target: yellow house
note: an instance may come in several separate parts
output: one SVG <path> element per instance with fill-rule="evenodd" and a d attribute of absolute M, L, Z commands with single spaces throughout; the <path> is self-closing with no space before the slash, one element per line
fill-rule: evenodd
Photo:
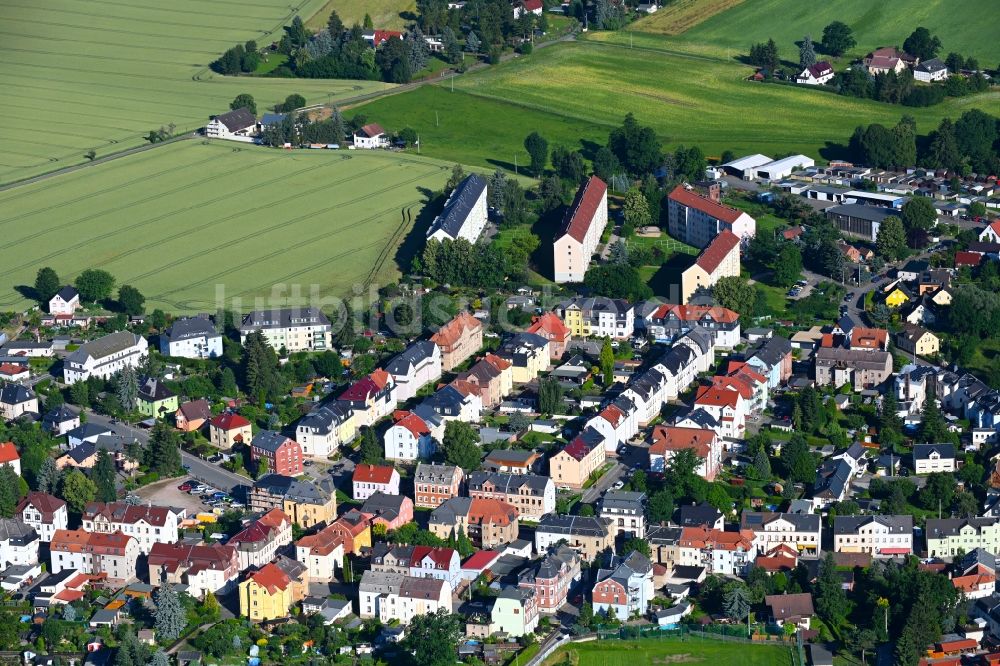
<path fill-rule="evenodd" d="M 358 431 L 358 426 L 354 411 L 350 409 L 349 416 L 340 423 L 337 428 L 337 433 L 338 441 L 342 443 L 347 443 L 352 442 L 357 435 Z"/>
<path fill-rule="evenodd" d="M 567 305 L 563 312 L 563 323 L 570 329 L 572 336 L 579 337 L 584 337 L 589 335 L 589 327 L 585 322 L 580 305 L 574 302 Z"/>
<path fill-rule="evenodd" d="M 562 450 L 553 456 L 550 460 L 550 478 L 557 487 L 582 488 L 592 474 L 600 469 L 606 459 L 604 436 L 592 428 L 587 428 Z"/>
<path fill-rule="evenodd" d="M 946 287 L 942 287 L 933 293 L 930 297 L 931 301 L 940 306 L 950 306 L 952 302 L 952 293 L 950 289 Z"/>
<path fill-rule="evenodd" d="M 309 529 L 321 523 L 332 523 L 336 518 L 336 499 L 334 495 L 327 498 L 284 498 L 282 509 L 289 517 L 292 523 L 298 525 L 304 529 Z"/>
<path fill-rule="evenodd" d="M 257 571 L 252 573 L 239 585 L 240 605 L 241 615 L 255 622 L 287 617 L 294 598 L 293 583 L 287 574 L 274 563 L 269 563 Z"/>
<path fill-rule="evenodd" d="M 740 238 L 730 231 L 724 229 L 704 249 L 699 255 L 694 263 L 681 274 L 681 303 L 686 305 L 697 290 L 711 288 L 723 277 L 739 276 L 741 271 L 740 254 Z"/>
<path fill-rule="evenodd" d="M 896 283 L 889 290 L 885 292 L 885 302 L 888 307 L 893 308 L 897 308 L 910 300 L 911 296 L 908 290 L 900 283 Z"/>
<path fill-rule="evenodd" d="M 918 356 L 932 356 L 938 353 L 940 348 L 940 342 L 936 335 L 922 327 L 910 324 L 906 324 L 896 337 L 896 344 L 902 350 Z"/>

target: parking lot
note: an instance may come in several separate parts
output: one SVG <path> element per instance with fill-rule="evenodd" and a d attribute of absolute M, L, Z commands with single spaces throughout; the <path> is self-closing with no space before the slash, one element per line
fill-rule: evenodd
<path fill-rule="evenodd" d="M 190 515 L 202 512 L 211 512 L 214 507 L 208 503 L 211 499 L 211 494 L 217 490 L 210 487 L 199 493 L 193 493 L 182 490 L 178 487 L 187 482 L 187 476 L 182 478 L 163 481 L 141 488 L 137 493 L 141 498 L 154 504 L 173 506 L 187 509 Z M 230 506 L 230 502 L 218 502 L 214 505 L 223 510 Z"/>

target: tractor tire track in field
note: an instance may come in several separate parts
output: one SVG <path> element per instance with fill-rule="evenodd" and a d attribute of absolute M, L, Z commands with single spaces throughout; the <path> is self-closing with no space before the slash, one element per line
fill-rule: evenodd
<path fill-rule="evenodd" d="M 195 282 L 181 286 L 150 296 L 151 299 L 161 298 L 192 287 L 198 287 L 231 273 L 278 256 L 283 253 L 306 246 L 321 238 L 328 238 L 351 230 L 358 224 L 375 219 L 397 209 L 395 205 L 384 210 L 379 211 L 352 225 L 345 226 L 324 234 L 314 235 L 297 243 L 278 248 L 264 255 L 259 255 L 235 266 L 229 266 L 225 269 Z M 342 206 L 348 206 L 386 193 L 396 188 L 414 183 L 428 177 L 431 173 L 422 173 L 412 178 L 398 182 L 374 192 L 365 193 L 351 200 L 330 206 L 280 222 L 270 227 L 240 238 L 230 243 L 229 248 L 279 228 L 286 229 L 305 220 L 330 212 Z M 137 276 L 132 276 L 126 279 L 130 284 L 167 269 L 172 268 L 198 257 L 218 251 L 219 247 L 211 247 L 161 266 Z"/>
<path fill-rule="evenodd" d="M 211 40 L 198 37 L 190 37 L 176 34 L 146 33 L 130 30 L 106 27 L 94 27 L 84 26 L 82 29 L 126 34 L 135 37 L 146 37 L 164 40 L 173 40 L 182 39 L 204 43 Z M 8 8 L 54 12 L 60 16 L 72 15 L 90 18 L 103 18 L 98 14 L 59 8 L 45 7 L 38 4 L 25 6 L 12 3 L 8 0 L 4 0 L 4 7 Z M 46 25 L 73 28 L 76 32 L 81 30 L 81 25 L 68 24 L 40 19 L 30 20 L 13 17 L 6 17 L 4 21 L 27 23 L 35 25 Z M 190 21 L 157 21 L 155 25 L 172 26 L 183 29 L 189 30 L 193 27 Z M 233 30 L 231 26 L 222 25 L 214 26 L 201 23 L 196 27 L 212 30 L 224 30 L 228 32 Z M 130 19 L 126 18 L 122 20 L 143 23 L 140 19 Z M 220 43 L 225 41 L 225 37 L 218 37 Z"/>
<path fill-rule="evenodd" d="M 412 204 L 406 206 L 401 212 L 401 222 L 394 231 L 390 238 L 374 263 L 363 283 L 365 289 L 367 289 L 375 278 L 381 271 L 388 256 L 390 250 L 396 246 L 403 230 L 413 222 L 413 217 L 411 211 Z"/>
<path fill-rule="evenodd" d="M 33 210 L 25 215 L 17 215 L 6 218 L 0 218 L 0 227 L 14 221 L 18 221 L 26 217 L 55 210 L 66 206 L 70 206 L 81 202 L 140 182 L 157 178 L 164 175 L 209 163 L 223 158 L 226 155 L 214 155 L 203 160 L 189 164 L 183 164 L 168 168 L 148 175 L 140 176 L 132 180 L 123 181 L 102 189 L 93 191 L 70 200 Z M 17 199 L 18 194 L 4 200 L 5 204 Z M 35 194 L 27 191 L 21 195 Z"/>
<path fill-rule="evenodd" d="M 124 227 L 118 227 L 108 232 L 88 237 L 83 245 L 113 237 L 127 231 L 133 231 L 176 215 L 202 207 L 204 204 L 199 202 L 179 209 L 175 209 Z M 119 211 L 163 196 L 179 192 L 191 186 L 186 184 L 174 190 L 159 193 L 138 202 L 92 214 L 80 219 L 59 226 L 46 229 L 20 241 L 43 235 L 49 231 L 56 230 L 82 222 L 86 222 L 111 212 Z M 30 262 L 0 273 L 0 277 L 45 261 L 59 255 L 62 251 L 56 251 L 46 256 L 35 259 Z M 237 197 L 257 189 L 258 185 L 254 183 L 245 188 L 227 193 L 214 199 L 213 203 Z M 326 166 L 325 164 L 311 166 L 288 175 L 293 177 Z M 226 172 L 199 181 L 198 185 L 231 175 Z M 145 248 L 134 248 L 133 250 L 117 255 L 107 261 L 109 263 L 136 250 Z M 275 158 L 253 165 L 249 168 L 268 165 L 281 157 Z M 191 232 L 186 231 L 163 240 L 173 240 Z M 303 193 L 310 193 L 329 186 L 325 185 Z M 287 197 L 276 203 L 285 203 L 294 197 Z M 225 218 L 229 219 L 243 213 L 239 213 Z M 212 224 L 201 226 L 202 230 Z"/>
<path fill-rule="evenodd" d="M 131 9 L 161 11 L 169 12 L 176 15 L 191 16 L 208 16 L 218 18 L 219 12 L 204 12 L 193 10 L 175 10 L 162 5 L 144 5 L 130 2 L 126 3 L 114 2 L 106 0 L 87 0 L 81 4 L 89 5 L 106 5 L 114 7 L 121 7 Z M 220 2 L 213 0 L 212 5 L 232 4 L 237 5 L 241 8 L 250 7 L 258 7 L 274 9 L 274 5 L 267 5 L 247 3 L 230 3 Z M 264 21 L 271 17 L 240 17 Z"/>

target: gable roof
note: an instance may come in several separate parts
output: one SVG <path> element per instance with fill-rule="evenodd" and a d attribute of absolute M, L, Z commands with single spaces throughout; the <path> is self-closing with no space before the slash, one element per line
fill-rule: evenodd
<path fill-rule="evenodd" d="M 453 345 L 469 331 L 473 331 L 482 328 L 482 323 L 474 317 L 467 311 L 462 311 L 431 336 L 430 340 L 442 348 L 449 347 Z"/>
<path fill-rule="evenodd" d="M 284 446 L 295 441 L 277 432 L 266 430 L 262 430 L 253 438 L 250 444 L 252 448 L 260 449 L 275 454 Z"/>
<path fill-rule="evenodd" d="M 237 413 L 225 412 L 211 419 L 211 426 L 226 431 L 249 427 L 252 424 L 245 418 Z"/>
<path fill-rule="evenodd" d="M 607 193 L 607 185 L 598 176 L 591 176 L 585 184 L 579 190 L 573 203 L 567 211 L 556 239 L 568 235 L 578 242 L 582 243 L 597 214 L 598 209 Z"/>
<path fill-rule="evenodd" d="M 199 316 L 197 317 L 189 317 L 175 320 L 169 328 L 165 332 L 166 337 L 171 341 L 177 341 L 200 337 L 212 338 L 217 337 L 221 337 L 221 333 L 217 330 L 212 322 L 206 317 Z"/>
<path fill-rule="evenodd" d="M 765 596 L 765 604 L 770 610 L 775 620 L 780 621 L 790 619 L 811 617 L 815 613 L 811 594 L 807 593 L 787 594 Z"/>
<path fill-rule="evenodd" d="M 649 454 L 665 456 L 668 451 L 679 451 L 692 448 L 699 457 L 704 458 L 709 455 L 712 441 L 717 437 L 714 430 L 660 425 L 655 425 L 652 434 L 653 442 L 649 449 Z"/>
<path fill-rule="evenodd" d="M 378 136 L 383 135 L 387 132 L 377 123 L 370 123 L 365 125 L 356 132 L 356 135 L 369 138 L 374 138 Z"/>
<path fill-rule="evenodd" d="M 696 260 L 697 265 L 710 274 L 714 272 L 733 249 L 739 246 L 740 242 L 740 238 L 729 230 L 722 230 L 699 255 Z"/>
<path fill-rule="evenodd" d="M 426 233 L 428 237 L 440 230 L 452 238 L 458 238 L 475 205 L 480 199 L 487 188 L 487 182 L 477 174 L 472 174 L 464 179 L 449 196 L 442 212 L 434 221 Z"/>
<path fill-rule="evenodd" d="M 714 201 L 682 185 L 677 185 L 668 196 L 669 200 L 676 202 L 684 206 L 698 210 L 713 218 L 732 224 L 745 214 L 741 211 Z"/>
<path fill-rule="evenodd" d="M 62 287 L 61 287 L 55 296 L 68 303 L 79 296 L 78 290 L 72 286 L 67 285 Z"/>
<path fill-rule="evenodd" d="M 204 399 L 198 399 L 183 403 L 179 407 L 178 411 L 188 420 L 195 420 L 200 419 L 207 420 L 211 418 L 211 409 L 209 403 Z"/>
<path fill-rule="evenodd" d="M 360 464 L 355 467 L 352 478 L 353 483 L 373 483 L 383 485 L 391 483 L 394 475 L 398 474 L 393 467 L 387 466 L 364 464 Z"/>
<path fill-rule="evenodd" d="M 215 116 L 215 120 L 221 123 L 231 132 L 242 130 L 256 125 L 256 116 L 246 107 L 243 107 L 221 114 Z"/>

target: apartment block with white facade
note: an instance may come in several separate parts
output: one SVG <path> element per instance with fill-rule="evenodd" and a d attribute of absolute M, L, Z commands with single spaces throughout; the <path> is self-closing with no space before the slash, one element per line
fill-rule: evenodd
<path fill-rule="evenodd" d="M 240 327 L 241 343 L 245 343 L 247 335 L 253 332 L 260 332 L 275 350 L 285 349 L 289 352 L 308 351 L 324 351 L 331 348 L 332 340 L 332 330 L 331 321 L 316 307 L 301 307 L 251 312 L 243 317 Z"/>
<path fill-rule="evenodd" d="M 784 544 L 796 550 L 800 556 L 815 557 L 819 555 L 822 545 L 822 529 L 821 516 L 817 514 L 762 512 L 743 512 L 741 519 L 741 528 L 753 531 L 755 544 L 759 552 L 768 552 L 776 546 Z"/>
<path fill-rule="evenodd" d="M 743 243 L 756 235 L 756 222 L 749 214 L 723 204 L 716 198 L 700 194 L 686 185 L 678 185 L 668 196 L 668 226 L 670 235 L 679 240 L 699 248 L 704 248 L 718 235 L 725 230 L 732 231 Z"/>
<path fill-rule="evenodd" d="M 442 242 L 446 240 L 454 241 L 462 239 L 474 244 L 482 233 L 488 221 L 487 198 L 487 183 L 480 175 L 472 174 L 464 179 L 449 196 L 442 212 L 433 222 L 427 232 L 427 241 L 435 240 Z"/>
<path fill-rule="evenodd" d="M 568 210 L 553 244 L 554 270 L 554 278 L 556 282 L 582 282 L 608 221 L 607 196 L 607 186 L 598 176 L 592 176 L 578 192 L 572 205 Z"/>
<path fill-rule="evenodd" d="M 185 358 L 216 358 L 221 356 L 223 348 L 221 331 L 217 330 L 214 324 L 206 317 L 190 317 L 175 320 L 171 326 L 159 336 L 160 352 L 167 356 Z"/>
<path fill-rule="evenodd" d="M 909 515 L 876 515 L 872 516 L 836 516 L 834 520 L 834 552 L 861 553 L 880 558 L 907 556 L 913 553 L 913 517 Z"/>
<path fill-rule="evenodd" d="M 63 374 L 65 383 L 72 384 L 94 377 L 108 379 L 113 375 L 126 367 L 137 368 L 148 354 L 148 343 L 144 337 L 125 331 L 120 331 L 83 344 L 64 360 Z"/>

